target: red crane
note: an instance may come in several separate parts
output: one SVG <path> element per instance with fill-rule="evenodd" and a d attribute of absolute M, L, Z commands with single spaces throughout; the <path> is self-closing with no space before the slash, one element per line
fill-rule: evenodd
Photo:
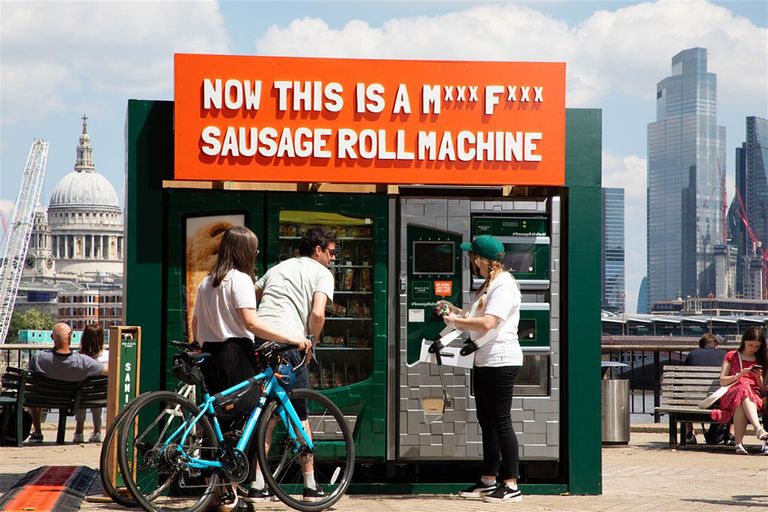
<path fill-rule="evenodd" d="M 768 297 L 768 290 L 766 280 L 768 276 L 768 248 L 764 248 L 762 243 L 752 229 L 748 220 L 746 209 L 738 189 L 736 189 L 736 197 L 738 204 L 738 213 L 753 247 L 752 254 L 759 254 L 761 258 L 761 267 L 762 283 L 761 298 Z"/>

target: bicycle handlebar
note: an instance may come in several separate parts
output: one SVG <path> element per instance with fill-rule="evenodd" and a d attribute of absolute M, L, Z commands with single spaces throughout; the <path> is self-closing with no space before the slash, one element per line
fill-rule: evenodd
<path fill-rule="evenodd" d="M 293 345 L 285 344 L 272 341 L 264 342 L 255 350 L 258 352 L 264 352 L 275 349 L 279 353 L 295 348 Z M 309 339 L 311 343 L 310 349 L 306 350 L 303 360 L 296 366 L 291 369 L 294 372 L 311 362 L 312 356 L 316 343 L 315 337 L 311 335 L 306 339 Z"/>
<path fill-rule="evenodd" d="M 295 372 L 299 369 L 306 365 L 308 366 L 311 361 L 313 357 L 314 350 L 316 343 L 315 336 L 309 335 L 307 339 L 309 340 L 311 344 L 309 349 L 305 351 L 305 356 L 301 362 L 296 367 L 292 368 L 292 371 Z"/>

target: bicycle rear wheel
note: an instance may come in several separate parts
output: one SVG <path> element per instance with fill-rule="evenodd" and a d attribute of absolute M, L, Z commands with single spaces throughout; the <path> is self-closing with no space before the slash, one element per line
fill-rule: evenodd
<path fill-rule="evenodd" d="M 213 461 L 218 455 L 218 443 L 210 423 L 206 417 L 201 418 L 183 444 L 179 444 L 182 433 L 200 411 L 198 407 L 175 393 L 166 391 L 156 391 L 140 397 L 125 416 L 118 450 L 120 467 L 124 480 L 131 494 L 141 507 L 151 512 L 197 512 L 203 510 L 214 496 L 214 492 L 219 483 L 219 473 L 214 470 L 197 470 L 189 467 L 186 461 L 189 456 Z"/>
<path fill-rule="evenodd" d="M 351 431 L 340 409 L 324 395 L 308 389 L 297 389 L 288 393 L 292 404 L 299 409 L 304 402 L 308 419 L 302 423 L 312 439 L 314 450 L 309 450 L 303 442 L 293 440 L 288 433 L 295 430 L 291 424 L 285 424 L 280 417 L 283 407 L 279 402 L 273 400 L 267 404 L 258 425 L 256 441 L 258 460 L 266 482 L 277 497 L 286 505 L 304 512 L 314 512 L 324 510 L 336 503 L 345 493 L 351 481 L 354 468 L 354 444 Z M 303 472 L 309 462 L 313 464 L 315 481 L 318 489 L 322 491 L 321 497 L 304 487 Z M 298 440 L 303 439 L 297 431 Z"/>
<path fill-rule="evenodd" d="M 119 444 L 119 435 L 122 430 L 123 422 L 128 411 L 135 401 L 135 399 L 119 412 L 107 429 L 105 435 L 101 449 L 100 456 L 100 476 L 104 492 L 116 503 L 124 507 L 134 507 L 138 505 L 136 501 L 122 482 L 122 476 L 120 472 L 118 458 L 116 450 Z M 116 482 L 119 487 L 114 487 Z"/>

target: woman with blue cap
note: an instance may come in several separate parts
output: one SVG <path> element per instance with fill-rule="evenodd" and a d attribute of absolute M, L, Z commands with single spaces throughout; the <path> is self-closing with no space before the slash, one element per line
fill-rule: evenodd
<path fill-rule="evenodd" d="M 480 235 L 471 243 L 461 243 L 461 249 L 469 252 L 470 264 L 474 273 L 486 279 L 476 294 L 475 301 L 467 314 L 448 303 L 438 303 L 438 309 L 448 310 L 443 318 L 447 326 L 463 331 L 467 331 L 477 347 L 475 354 L 473 380 L 478 420 L 482 430 L 484 469 L 480 479 L 474 486 L 459 492 L 460 497 L 481 499 L 488 502 L 522 501 L 522 495 L 517 485 L 519 474 L 518 441 L 512 425 L 511 412 L 514 383 L 523 362 L 522 352 L 517 335 L 521 297 L 519 286 L 512 275 L 503 266 L 504 246 L 499 240 L 489 235 Z"/>

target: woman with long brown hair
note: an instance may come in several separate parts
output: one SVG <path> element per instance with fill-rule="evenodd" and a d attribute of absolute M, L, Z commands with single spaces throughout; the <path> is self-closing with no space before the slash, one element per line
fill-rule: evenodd
<path fill-rule="evenodd" d="M 711 416 L 714 421 L 727 424 L 733 419 L 736 454 L 749 454 L 742 444 L 748 422 L 752 425 L 759 441 L 768 442 L 768 433 L 761 425 L 759 411 L 763 410 L 763 396 L 766 390 L 765 373 L 768 366 L 768 350 L 766 346 L 766 336 L 763 328 L 750 327 L 743 333 L 740 348 L 728 352 L 723 362 L 720 379 L 721 386 L 730 386 L 727 392 L 720 398 L 718 407 L 712 411 Z"/>
<path fill-rule="evenodd" d="M 254 285 L 256 274 L 255 264 L 258 251 L 258 240 L 255 234 L 247 228 L 233 225 L 225 231 L 222 237 L 214 267 L 201 283 L 197 293 L 192 324 L 195 340 L 202 345 L 202 350 L 211 354 L 211 359 L 202 369 L 209 393 L 215 394 L 251 377 L 259 372 L 254 351 L 254 336 L 267 340 L 291 344 L 303 351 L 311 347 L 310 340 L 300 336 L 287 338 L 258 318 L 256 311 L 257 304 Z M 259 396 L 256 387 L 239 402 L 238 410 L 249 411 L 256 405 Z M 252 510 L 251 504 L 239 499 L 227 510 Z M 255 443 L 250 443 L 248 454 L 252 464 L 256 464 L 255 455 Z M 222 425 L 225 430 L 232 429 L 234 424 Z"/>
<path fill-rule="evenodd" d="M 517 485 L 519 474 L 518 440 L 511 421 L 511 412 L 514 384 L 523 362 L 523 357 L 517 334 L 521 301 L 520 289 L 513 276 L 504 269 L 504 246 L 499 240 L 489 235 L 481 235 L 471 243 L 461 243 L 461 249 L 469 252 L 470 262 L 474 273 L 484 278 L 485 282 L 477 292 L 471 310 L 466 314 L 450 304 L 439 303 L 438 308 L 448 306 L 449 312 L 443 317 L 446 325 L 462 331 L 468 331 L 477 348 L 475 352 L 473 378 L 477 415 L 482 431 L 483 455 L 484 466 L 482 476 L 476 484 L 460 492 L 461 497 L 482 499 L 488 502 L 522 502 L 522 495 Z"/>
<path fill-rule="evenodd" d="M 91 323 L 85 327 L 82 333 L 79 352 L 100 362 L 104 363 L 108 363 L 108 352 L 104 351 L 104 331 L 102 327 L 99 323 Z M 102 414 L 102 408 L 90 408 L 93 422 L 93 430 L 89 437 L 89 442 L 101 442 Z M 84 426 L 86 414 L 86 409 L 78 409 L 75 416 L 76 420 L 75 432 L 73 438 L 73 443 L 80 443 L 84 442 Z"/>

